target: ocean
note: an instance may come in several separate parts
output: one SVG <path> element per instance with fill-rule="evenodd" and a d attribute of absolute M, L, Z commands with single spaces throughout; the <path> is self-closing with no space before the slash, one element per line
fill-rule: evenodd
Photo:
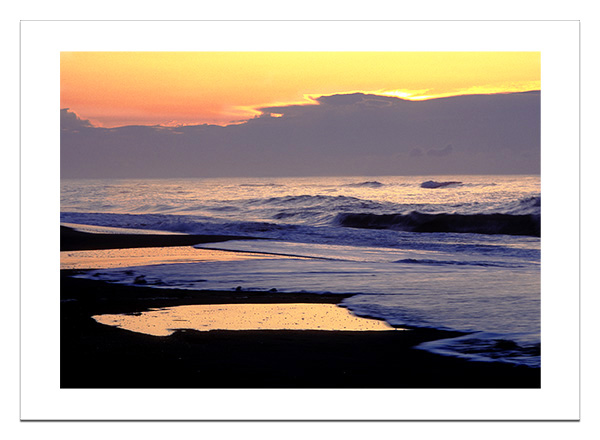
<path fill-rule="evenodd" d="M 222 234 L 259 237 L 266 240 L 242 240 L 196 245 L 200 248 L 266 254 L 273 258 L 163 264 L 89 271 L 81 276 L 132 285 L 141 275 L 150 286 L 203 290 L 229 290 L 326 293 L 355 294 L 340 303 L 355 315 L 379 318 L 394 326 L 408 328 L 426 327 L 466 332 L 465 336 L 422 344 L 419 348 L 445 355 L 464 357 L 475 360 L 507 362 L 540 367 L 540 230 L 541 200 L 539 176 L 523 175 L 457 176 L 315 177 L 261 178 L 61 180 L 61 223 L 193 234 Z"/>

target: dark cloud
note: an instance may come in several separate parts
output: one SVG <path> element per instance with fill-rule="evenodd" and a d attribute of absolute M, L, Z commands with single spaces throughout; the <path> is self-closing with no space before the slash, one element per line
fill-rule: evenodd
<path fill-rule="evenodd" d="M 224 127 L 212 125 L 173 127 L 128 126 L 110 129 L 96 128 L 67 109 L 61 110 L 61 172 L 64 177 L 203 177 L 226 176 L 345 175 L 372 175 L 494 173 L 540 173 L 540 92 L 515 94 L 463 96 L 423 101 L 408 101 L 396 98 L 357 94 L 325 96 L 318 99 L 318 105 L 302 105 L 262 108 L 266 116 L 254 118 L 243 123 Z M 269 117 L 270 113 L 282 114 L 282 117 Z"/>
<path fill-rule="evenodd" d="M 83 128 L 92 127 L 92 124 L 87 120 L 83 120 L 78 117 L 74 112 L 71 112 L 69 108 L 65 108 L 60 110 L 61 118 L 61 131 L 70 132 L 82 129 Z"/>

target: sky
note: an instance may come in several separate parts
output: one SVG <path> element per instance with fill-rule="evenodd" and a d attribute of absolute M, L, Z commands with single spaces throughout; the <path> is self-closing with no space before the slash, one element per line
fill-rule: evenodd
<path fill-rule="evenodd" d="M 536 52 L 220 52 L 62 52 L 61 57 L 61 177 L 208 177 L 259 176 L 474 174 L 537 174 L 540 169 L 540 54 Z"/>
<path fill-rule="evenodd" d="M 315 105 L 315 98 L 326 95 L 358 92 L 415 99 L 479 93 L 520 92 L 540 89 L 540 54 L 536 52 L 61 52 L 61 108 L 69 108 L 81 117 L 98 126 L 203 124 L 207 123 L 225 125 L 256 116 L 260 108 L 296 104 Z"/>

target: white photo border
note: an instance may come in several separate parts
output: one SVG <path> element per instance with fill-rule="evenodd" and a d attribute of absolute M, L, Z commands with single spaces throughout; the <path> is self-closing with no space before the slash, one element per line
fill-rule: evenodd
<path fill-rule="evenodd" d="M 21 342 L 21 420 L 575 420 L 579 418 L 579 38 L 579 21 L 169 21 L 22 21 L 21 26 Z M 176 390 L 164 389 L 118 390 L 60 389 L 59 284 L 60 138 L 59 121 L 60 51 L 256 51 L 540 51 L 542 63 L 542 175 L 542 388 L 529 390 L 509 389 L 442 390 L 430 389 L 286 389 L 264 390 L 196 389 Z"/>

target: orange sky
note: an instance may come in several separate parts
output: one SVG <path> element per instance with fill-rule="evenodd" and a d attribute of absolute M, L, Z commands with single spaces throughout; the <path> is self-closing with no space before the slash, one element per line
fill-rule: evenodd
<path fill-rule="evenodd" d="M 98 126 L 110 127 L 135 124 L 152 125 L 167 125 L 211 123 L 225 125 L 232 122 L 247 119 L 259 114 L 258 107 L 292 104 L 312 104 L 315 97 L 340 93 L 363 92 L 414 99 L 423 99 L 473 93 L 498 93 L 540 90 L 540 52 L 61 52 L 61 108 L 68 108 Z"/>

